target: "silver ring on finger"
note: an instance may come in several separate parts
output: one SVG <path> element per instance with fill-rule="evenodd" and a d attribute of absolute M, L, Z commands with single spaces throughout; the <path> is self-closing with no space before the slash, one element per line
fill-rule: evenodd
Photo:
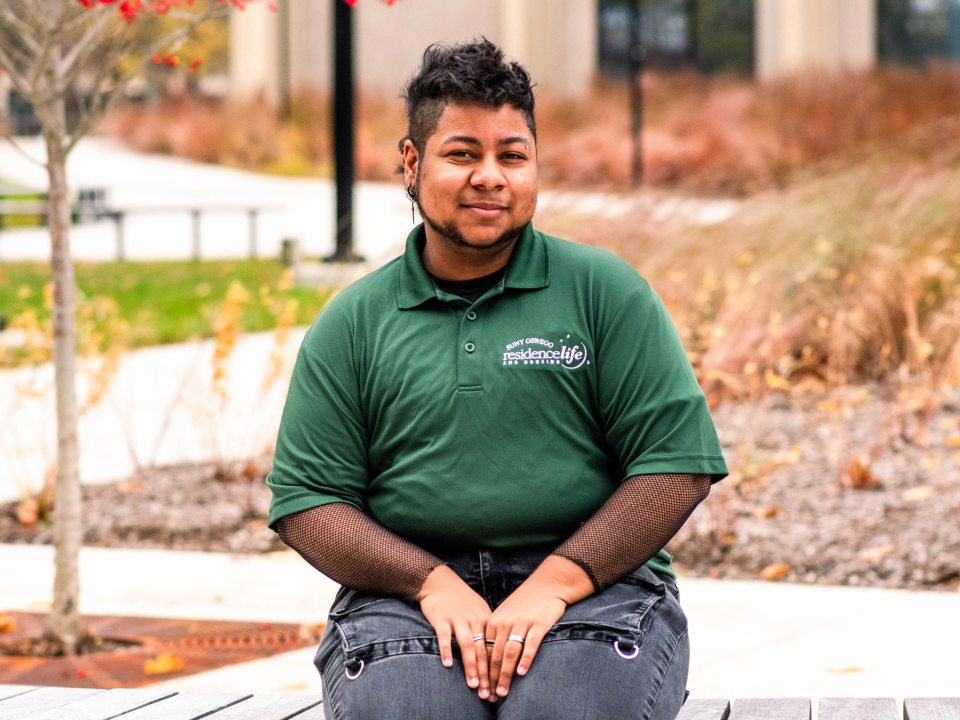
<path fill-rule="evenodd" d="M 525 637 L 519 634 L 513 633 L 508 636 L 507 641 L 514 641 L 523 644 L 525 643 Z"/>
<path fill-rule="evenodd" d="M 483 641 L 485 641 L 485 635 L 482 633 L 478 633 L 473 636 L 473 640 L 476 642 Z"/>

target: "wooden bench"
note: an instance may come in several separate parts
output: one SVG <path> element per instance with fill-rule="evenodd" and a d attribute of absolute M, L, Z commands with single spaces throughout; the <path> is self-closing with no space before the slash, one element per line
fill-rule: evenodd
<path fill-rule="evenodd" d="M 321 696 L 313 694 L 186 693 L 148 688 L 106 690 L 0 685 L 0 720 L 108 720 L 122 716 L 123 720 L 198 720 L 203 717 L 215 720 L 322 720 Z M 734 701 L 707 699 L 689 699 L 677 720 L 812 720 L 812 701 L 805 698 L 782 699 L 743 699 Z M 902 715 L 894 700 L 889 698 L 841 698 L 819 700 L 817 720 L 899 720 Z M 910 698 L 903 702 L 902 720 L 960 720 L 960 698 Z"/>

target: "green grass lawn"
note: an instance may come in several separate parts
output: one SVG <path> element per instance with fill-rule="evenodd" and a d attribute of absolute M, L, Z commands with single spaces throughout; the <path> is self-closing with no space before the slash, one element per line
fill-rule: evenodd
<path fill-rule="evenodd" d="M 279 262 L 266 260 L 227 260 L 218 261 L 126 262 L 79 263 L 75 264 L 79 306 L 91 305 L 99 298 L 110 298 L 116 302 L 118 317 L 130 325 L 129 342 L 133 347 L 175 342 L 212 336 L 214 319 L 232 282 L 237 281 L 247 289 L 251 298 L 244 306 L 240 327 L 246 333 L 274 328 L 278 304 L 287 299 L 296 299 L 299 303 L 294 324 L 309 324 L 330 297 L 331 290 L 293 288 L 278 290 L 285 269 Z M 50 316 L 44 298 L 44 286 L 49 282 L 50 274 L 46 263 L 0 263 L 0 313 L 9 323 L 26 312 L 33 310 L 41 320 Z"/>

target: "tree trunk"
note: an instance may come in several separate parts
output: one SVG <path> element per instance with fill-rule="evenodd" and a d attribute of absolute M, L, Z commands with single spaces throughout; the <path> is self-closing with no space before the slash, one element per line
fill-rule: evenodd
<path fill-rule="evenodd" d="M 69 243 L 70 209 L 66 173 L 66 155 L 63 144 L 66 133 L 65 101 L 61 98 L 49 105 L 44 130 L 49 181 L 48 223 L 51 240 L 51 270 L 53 286 L 52 320 L 57 422 L 57 473 L 54 510 L 55 576 L 52 609 L 47 621 L 46 634 L 62 641 L 67 652 L 73 654 L 83 633 L 79 607 L 78 563 L 82 533 L 81 520 L 81 497 L 78 466 L 78 411 L 76 387 L 75 348 L 75 283 Z"/>

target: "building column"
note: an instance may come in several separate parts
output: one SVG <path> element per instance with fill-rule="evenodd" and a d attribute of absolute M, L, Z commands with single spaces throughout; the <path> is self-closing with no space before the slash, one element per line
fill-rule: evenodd
<path fill-rule="evenodd" d="M 277 13 L 270 11 L 266 3 L 254 3 L 247 6 L 245 12 L 233 12 L 229 14 L 229 55 L 230 97 L 239 100 L 248 100 L 262 96 L 275 107 L 280 100 L 279 87 L 280 80 L 279 29 Z"/>
<path fill-rule="evenodd" d="M 557 92 L 570 95 L 581 94 L 587 91 L 597 72 L 598 56 L 598 13 L 597 0 L 500 0 L 500 18 L 502 46 L 506 54 L 524 64 L 536 82 Z"/>
<path fill-rule="evenodd" d="M 857 70 L 872 67 L 876 62 L 876 0 L 756 0 L 756 73 L 759 78 L 765 80 L 809 69 L 836 70 L 846 69 Z"/>

